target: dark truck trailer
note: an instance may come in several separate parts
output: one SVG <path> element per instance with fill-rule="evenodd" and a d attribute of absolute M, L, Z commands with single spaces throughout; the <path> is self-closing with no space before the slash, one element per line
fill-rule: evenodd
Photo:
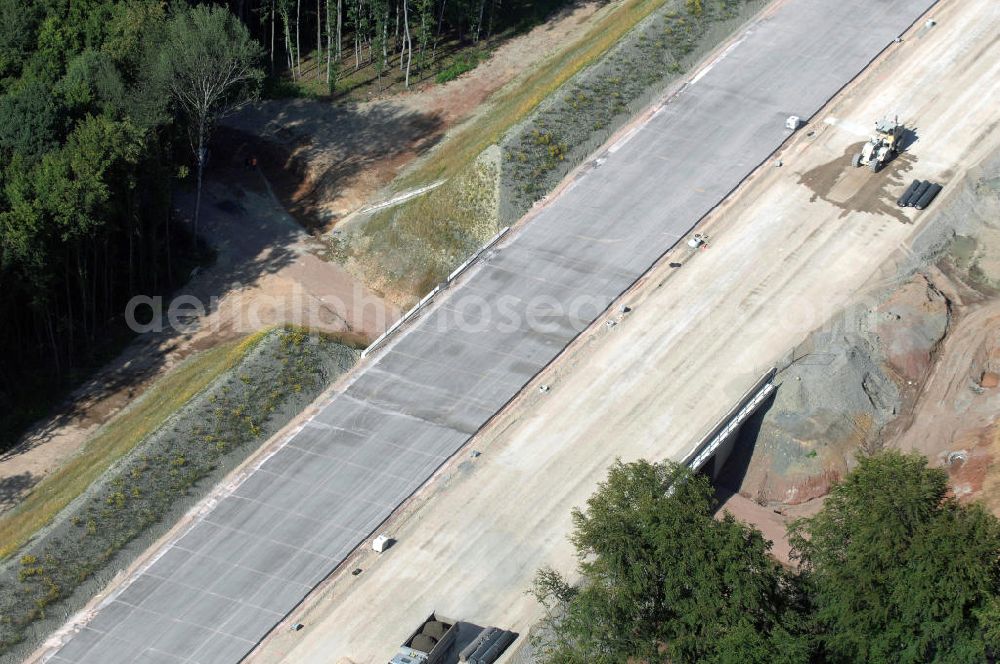
<path fill-rule="evenodd" d="M 389 664 L 438 664 L 444 657 L 455 640 L 458 631 L 456 621 L 432 613 L 404 642 L 395 656 L 390 660 Z"/>
<path fill-rule="evenodd" d="M 918 187 L 913 191 L 905 202 L 905 206 L 912 207 L 931 186 L 931 181 L 922 181 Z"/>
<path fill-rule="evenodd" d="M 923 210 L 930 204 L 943 188 L 940 184 L 932 184 L 913 205 L 917 210 Z"/>
<path fill-rule="evenodd" d="M 921 184 L 921 181 L 915 179 L 899 198 L 896 203 L 900 207 L 906 207 L 910 205 L 910 200 L 912 196 Z"/>

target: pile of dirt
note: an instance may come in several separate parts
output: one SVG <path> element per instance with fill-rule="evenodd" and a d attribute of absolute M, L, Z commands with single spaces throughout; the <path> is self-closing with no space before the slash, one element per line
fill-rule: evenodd
<path fill-rule="evenodd" d="M 762 504 L 796 504 L 825 494 L 832 483 L 844 476 L 851 466 L 853 453 L 860 447 L 874 448 L 884 427 L 896 415 L 901 404 L 900 390 L 883 368 L 884 359 L 876 342 L 857 332 L 825 332 L 815 334 L 796 350 L 791 364 L 780 371 L 776 379 L 779 386 L 771 404 L 746 424 L 736 449 L 719 482 Z"/>
<path fill-rule="evenodd" d="M 932 364 L 932 355 L 938 344 L 945 336 L 950 321 L 950 301 L 925 274 L 918 274 L 888 295 L 877 311 L 876 331 L 879 344 L 887 362 L 901 381 L 912 384 L 925 377 Z"/>
<path fill-rule="evenodd" d="M 743 433 L 742 448 L 752 449 L 743 472 L 738 462 L 723 480 L 729 487 L 764 504 L 797 504 L 823 495 L 851 468 L 857 452 L 876 452 L 884 443 L 888 425 L 909 408 L 933 367 L 937 349 L 948 332 L 951 321 L 951 302 L 928 273 L 920 272 L 897 285 L 884 286 L 811 335 L 793 354 L 789 365 L 778 373 L 779 388 L 770 407 L 762 411 Z M 981 372 L 993 371 L 992 364 Z"/>
<path fill-rule="evenodd" d="M 777 376 L 779 387 L 772 403 L 744 427 L 739 444 L 719 483 L 772 508 L 793 505 L 824 495 L 851 467 L 857 455 L 888 447 L 920 452 L 950 472 L 954 495 L 964 499 L 984 498 L 989 506 L 1000 512 L 1000 498 L 990 499 L 991 487 L 1000 487 L 1000 472 L 992 461 L 1000 452 L 996 412 L 1000 412 L 1000 182 L 1000 155 L 995 155 L 953 184 L 954 190 L 900 259 L 892 277 L 876 284 L 850 308 L 811 335 Z"/>

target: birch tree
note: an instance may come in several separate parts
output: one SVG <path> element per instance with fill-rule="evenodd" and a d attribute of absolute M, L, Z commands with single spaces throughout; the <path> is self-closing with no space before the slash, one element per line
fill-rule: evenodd
<path fill-rule="evenodd" d="M 320 64 L 322 61 L 323 56 L 322 33 L 322 0 L 316 0 L 316 15 L 317 19 L 316 28 L 316 41 L 317 45 L 316 68 L 316 78 L 318 79 L 320 75 Z"/>
<path fill-rule="evenodd" d="M 185 119 L 197 170 L 197 188 L 193 231 L 196 236 L 199 221 L 204 167 L 207 159 L 209 139 L 215 124 L 219 119 L 243 106 L 256 96 L 263 73 L 256 65 L 263 54 L 259 45 L 250 36 L 245 26 L 224 8 L 200 5 L 189 9 L 180 4 L 167 22 L 165 40 L 167 47 L 162 50 L 160 60 L 161 70 L 172 97 Z"/>
<path fill-rule="evenodd" d="M 298 78 L 301 78 L 302 73 L 301 68 L 301 53 L 300 30 L 301 6 L 301 0 L 297 0 L 296 4 L 295 27 L 295 56 Z"/>
<path fill-rule="evenodd" d="M 282 20 L 283 28 L 283 36 L 285 48 L 286 60 L 286 66 L 293 79 L 297 77 L 294 64 L 294 48 L 291 37 L 290 18 L 291 0 L 278 0 L 277 11 Z"/>
<path fill-rule="evenodd" d="M 409 28 L 409 20 L 407 8 L 407 0 L 401 0 L 403 8 L 404 33 L 405 47 L 407 49 L 407 53 L 405 75 L 405 87 L 409 88 L 410 69 L 412 61 L 412 41 Z"/>

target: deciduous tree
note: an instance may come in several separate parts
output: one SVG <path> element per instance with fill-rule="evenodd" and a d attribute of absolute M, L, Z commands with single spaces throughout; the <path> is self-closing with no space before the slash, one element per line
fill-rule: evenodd
<path fill-rule="evenodd" d="M 197 170 L 197 190 L 193 229 L 196 234 L 199 217 L 203 175 L 211 132 L 217 120 L 251 101 L 257 92 L 264 73 L 256 65 L 262 54 L 260 47 L 250 36 L 244 25 L 224 8 L 199 5 L 192 8 L 177 6 L 167 23 L 165 47 L 160 54 L 161 71 L 173 98 L 185 116 Z"/>
<path fill-rule="evenodd" d="M 570 592 L 567 585 L 551 572 L 543 572 L 536 584 L 536 594 L 553 608 L 540 646 L 547 664 L 621 664 L 625 662 L 737 662 L 742 663 L 809 662 L 809 641 L 801 633 L 795 608 L 799 599 L 792 581 L 768 555 L 770 545 L 758 531 L 735 521 L 730 515 L 714 519 L 713 490 L 708 480 L 672 463 L 653 464 L 643 461 L 615 464 L 584 510 L 574 510 L 572 540 L 577 550 L 582 581 L 577 591 Z"/>
<path fill-rule="evenodd" d="M 998 592 L 1000 588 L 1000 524 L 978 504 L 962 505 L 949 492 L 946 472 L 928 467 L 925 457 L 889 452 L 860 459 L 859 466 L 831 491 L 819 515 L 793 524 L 792 535 L 793 550 L 801 560 L 808 589 L 816 604 L 815 622 L 830 662 L 985 662 L 987 645 L 995 648 L 998 634 Z"/>

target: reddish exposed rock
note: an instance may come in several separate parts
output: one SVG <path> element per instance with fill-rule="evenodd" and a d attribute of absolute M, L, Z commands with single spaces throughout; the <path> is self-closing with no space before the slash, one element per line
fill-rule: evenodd
<path fill-rule="evenodd" d="M 923 274 L 919 274 L 890 294 L 878 308 L 877 333 L 882 345 L 887 363 L 905 381 L 919 381 L 925 376 L 931 365 L 933 352 L 947 331 L 950 317 L 949 301 Z"/>

